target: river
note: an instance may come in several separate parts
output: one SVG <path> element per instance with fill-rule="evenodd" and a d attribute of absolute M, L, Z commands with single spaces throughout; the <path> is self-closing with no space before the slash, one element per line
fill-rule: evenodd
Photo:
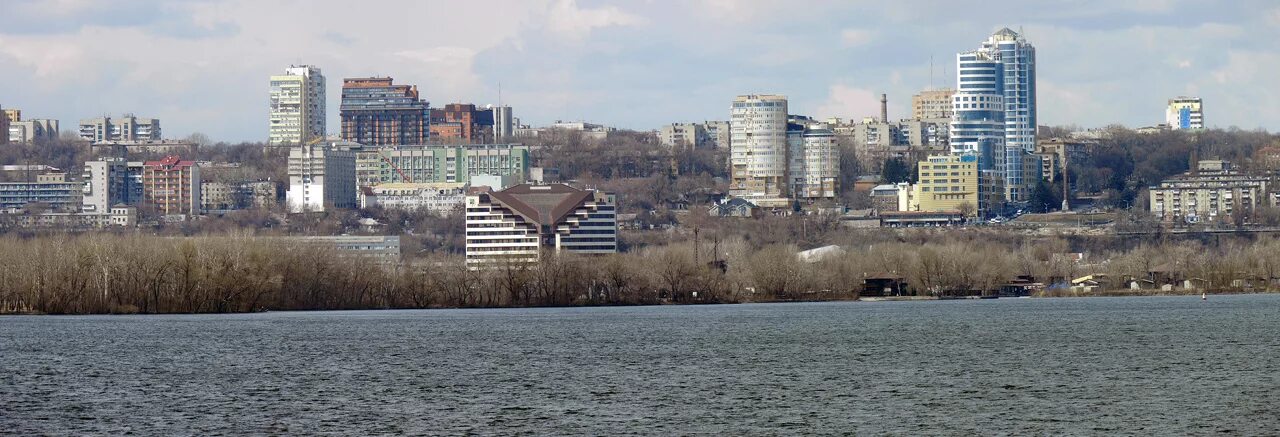
<path fill-rule="evenodd" d="M 376 434 L 588 435 L 1001 434 L 1213 434 L 1280 435 L 1280 295 L 1113 298 L 1007 299 L 973 301 L 857 302 L 644 307 L 315 312 L 214 315 L 0 317 L 0 433 L 69 435 Z"/>

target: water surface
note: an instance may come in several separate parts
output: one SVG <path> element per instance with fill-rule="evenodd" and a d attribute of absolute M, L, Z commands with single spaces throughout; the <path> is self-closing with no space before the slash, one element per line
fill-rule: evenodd
<path fill-rule="evenodd" d="M 1215 434 L 1280 435 L 1280 295 L 1242 296 L 1103 298 L 547 309 L 325 312 L 229 315 L 0 317 L 0 433 L 73 435 L 368 434 L 739 435 L 839 434 Z"/>

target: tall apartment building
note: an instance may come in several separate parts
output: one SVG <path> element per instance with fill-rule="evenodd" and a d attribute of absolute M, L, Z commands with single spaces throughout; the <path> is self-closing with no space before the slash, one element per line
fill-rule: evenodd
<path fill-rule="evenodd" d="M 343 139 L 370 146 L 385 145 L 425 144 L 430 136 L 430 111 L 428 102 L 420 98 L 416 85 L 395 85 L 391 77 L 344 78 L 340 108 L 341 118 L 341 134 Z"/>
<path fill-rule="evenodd" d="M 55 140 L 58 138 L 59 126 L 59 121 L 50 119 L 32 119 L 30 120 L 10 121 L 8 129 L 0 132 L 7 134 L 7 140 L 11 143 L 31 143 Z"/>
<path fill-rule="evenodd" d="M 1030 181 L 1023 180 L 1025 155 L 1035 153 L 1037 121 L 1035 49 L 1020 34 L 1004 27 L 985 40 L 978 50 L 957 54 L 957 90 L 953 98 L 954 119 L 951 130 L 953 151 L 962 151 L 979 154 L 982 167 L 1003 175 L 1007 200 L 1015 202 L 1026 201 Z M 989 112 L 993 109 L 1001 111 L 998 118 Z M 995 134 L 998 130 L 1001 134 L 997 140 Z"/>
<path fill-rule="evenodd" d="M 161 133 L 160 120 L 152 118 L 138 118 L 130 113 L 118 118 L 104 117 L 81 120 L 79 126 L 79 135 L 81 139 L 95 143 L 113 141 L 125 142 L 144 141 L 157 141 L 162 140 Z"/>
<path fill-rule="evenodd" d="M 269 103 L 270 111 L 268 144 L 274 146 L 303 144 L 316 138 L 323 138 L 326 134 L 326 81 L 319 67 L 308 65 L 293 65 L 286 69 L 283 75 L 274 75 L 270 77 L 270 92 Z"/>
<path fill-rule="evenodd" d="M 511 262 L 525 263 L 538 261 L 544 251 L 564 252 L 586 254 L 605 254 L 617 252 L 617 237 L 616 202 L 614 195 L 594 190 L 576 189 L 563 184 L 541 185 L 520 184 L 504 190 L 468 195 L 466 199 L 466 263 L 472 268 Z"/>
<path fill-rule="evenodd" d="M 1202 99 L 1198 97 L 1192 97 L 1181 96 L 1169 99 L 1166 111 L 1166 122 L 1171 129 L 1204 129 L 1204 125 L 1202 109 Z"/>
<path fill-rule="evenodd" d="M 4 110 L 0 107 L 0 144 L 7 144 L 9 141 L 9 125 L 11 121 L 18 121 L 18 117 L 16 116 L 12 119 L 9 118 L 8 110 Z"/>
<path fill-rule="evenodd" d="M 107 158 L 100 160 L 86 162 L 82 176 L 82 200 L 81 211 L 85 213 L 108 214 L 115 205 L 137 205 L 143 200 L 142 173 L 143 162 L 130 162 L 120 158 Z"/>
<path fill-rule="evenodd" d="M 1213 160 L 1199 161 L 1196 170 L 1166 179 L 1156 186 L 1149 187 L 1149 207 L 1152 214 L 1166 222 L 1181 222 L 1192 223 L 1236 220 L 1247 221 L 1259 207 L 1277 205 L 1276 195 L 1268 190 L 1270 181 L 1269 177 L 1244 174 L 1232 169 L 1229 162 Z"/>
<path fill-rule="evenodd" d="M 731 107 L 731 118 L 730 195 L 746 198 L 761 207 L 784 206 L 788 204 L 787 197 L 788 146 L 787 141 L 788 103 L 784 95 L 742 95 L 735 99 Z"/>
<path fill-rule="evenodd" d="M 384 183 L 470 183 L 472 177 L 480 175 L 512 176 L 521 182 L 530 176 L 530 159 L 528 146 L 516 144 L 472 144 L 468 145 L 449 145 L 366 147 L 356 148 L 357 186 L 372 186 Z"/>
<path fill-rule="evenodd" d="M 47 173 L 35 176 L 35 181 L 9 182 L 0 182 L 0 210 L 11 211 L 21 209 L 31 203 L 39 203 L 44 205 L 50 210 L 57 212 L 74 212 L 80 210 L 82 184 L 67 179 L 66 173 Z"/>
<path fill-rule="evenodd" d="M 837 183 L 839 176 L 839 149 L 836 144 L 835 133 L 821 124 L 810 126 L 802 124 L 789 124 L 787 135 L 789 160 L 788 169 L 789 191 L 793 198 L 808 199 L 835 198 L 837 194 Z"/>
<path fill-rule="evenodd" d="M 193 161 L 183 160 L 176 156 L 168 156 L 160 160 L 144 162 L 142 168 L 143 205 L 153 208 L 156 213 L 165 216 L 195 216 L 201 214 L 201 179 L 199 166 Z"/>
<path fill-rule="evenodd" d="M 952 100 L 955 90 L 947 88 L 932 90 L 924 90 L 912 97 L 912 117 L 917 120 L 944 119 L 951 119 L 953 112 L 953 104 Z"/>
<path fill-rule="evenodd" d="M 327 144 L 311 144 L 291 147 L 288 164 L 289 186 L 286 196 L 289 211 L 296 213 L 314 211 L 323 211 L 327 208 L 355 208 L 357 203 L 356 188 L 356 152 Z"/>
<path fill-rule="evenodd" d="M 514 135 L 517 124 L 513 115 L 512 107 L 503 105 L 492 107 L 492 111 L 494 138 L 494 142 L 500 142 L 509 141 Z"/>

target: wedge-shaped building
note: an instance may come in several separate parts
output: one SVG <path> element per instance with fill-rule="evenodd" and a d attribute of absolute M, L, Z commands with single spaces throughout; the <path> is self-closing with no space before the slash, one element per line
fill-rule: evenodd
<path fill-rule="evenodd" d="M 466 201 L 466 260 L 471 268 L 515 262 L 521 263 L 536 262 L 544 251 L 596 254 L 617 253 L 617 228 L 615 195 L 594 190 L 577 189 L 563 184 L 541 185 L 520 184 L 504 190 L 468 195 Z"/>

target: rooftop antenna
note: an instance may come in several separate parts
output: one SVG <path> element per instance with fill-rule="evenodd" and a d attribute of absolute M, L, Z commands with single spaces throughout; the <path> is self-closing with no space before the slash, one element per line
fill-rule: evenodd
<path fill-rule="evenodd" d="M 930 55 L 930 75 L 929 77 L 930 81 L 929 90 L 934 90 L 934 59 L 933 55 Z"/>

